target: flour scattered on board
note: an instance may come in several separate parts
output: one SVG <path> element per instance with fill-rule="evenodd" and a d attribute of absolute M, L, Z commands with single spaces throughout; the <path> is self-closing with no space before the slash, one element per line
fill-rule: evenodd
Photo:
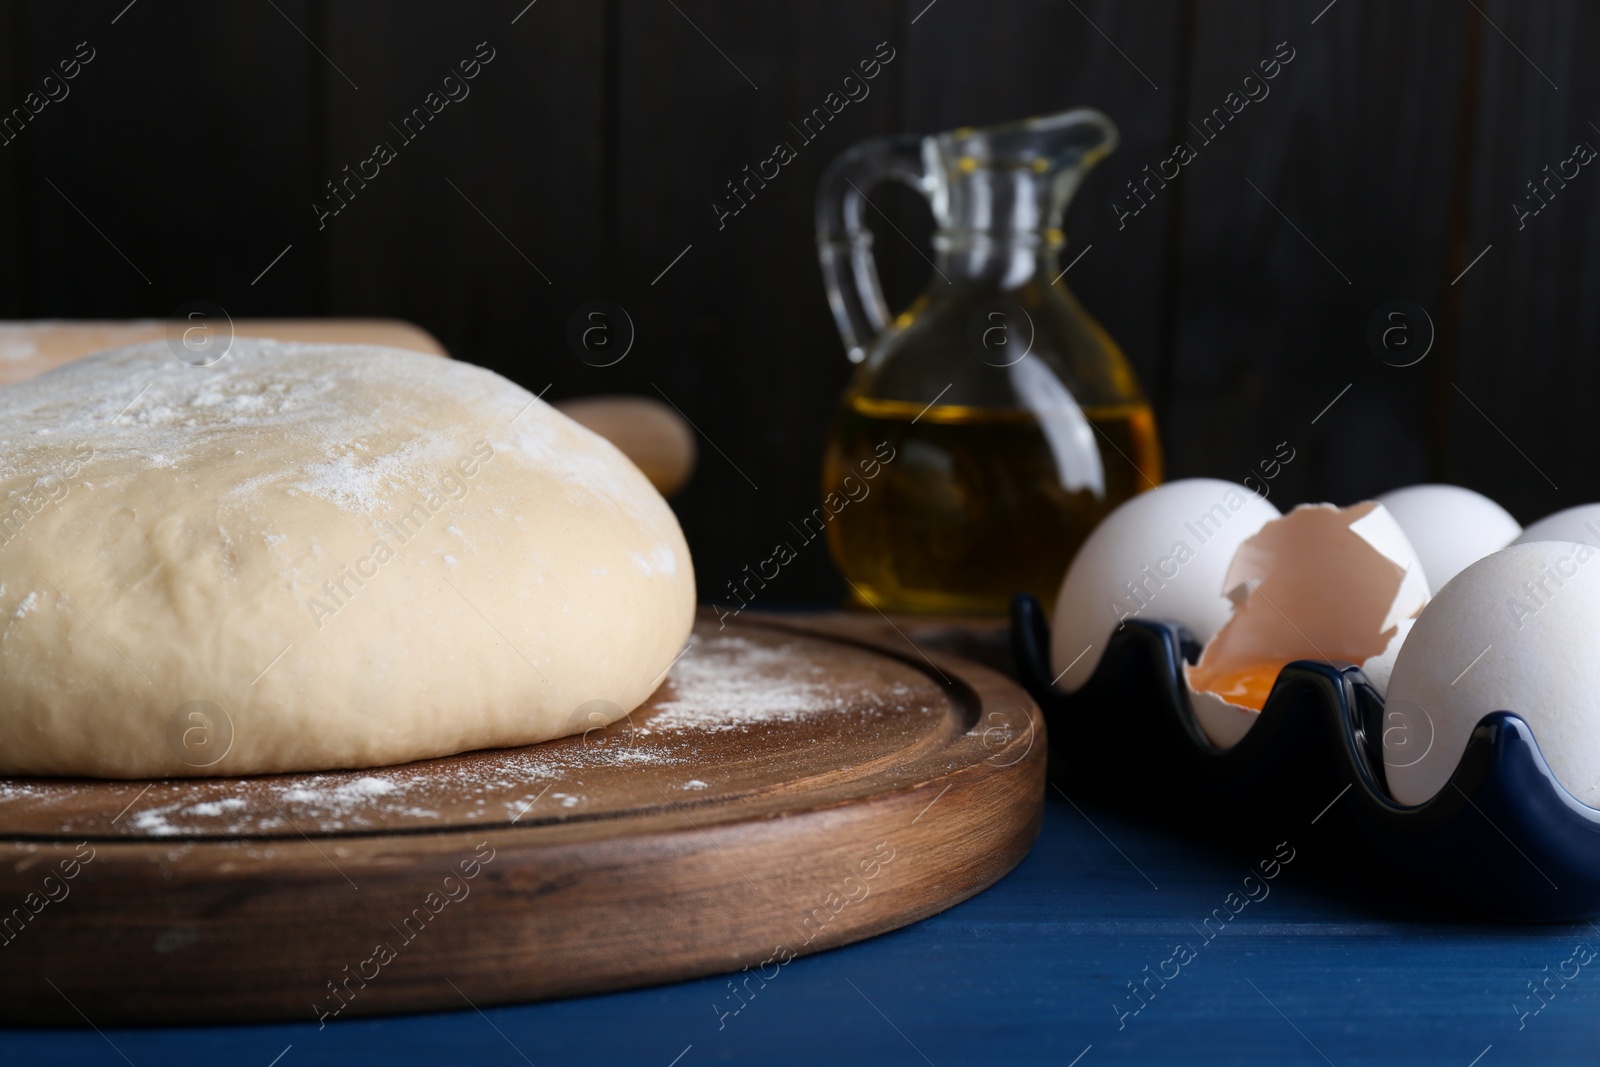
<path fill-rule="evenodd" d="M 373 814 L 406 814 L 419 818 L 437 818 L 438 814 L 385 801 L 406 791 L 402 782 L 369 774 L 353 778 L 347 775 L 297 776 L 288 780 L 250 779 L 241 784 L 246 795 L 193 803 L 154 804 L 131 814 L 132 827 L 154 836 L 237 832 L 254 827 L 266 829 L 291 828 L 302 819 L 321 829 L 347 829 L 370 825 Z"/>
<path fill-rule="evenodd" d="M 796 723 L 831 714 L 886 708 L 910 695 L 912 690 L 899 682 L 884 690 L 841 691 L 835 669 L 800 658 L 788 645 L 768 646 L 732 634 L 706 638 L 674 667 L 656 705 L 656 711 L 639 730 L 644 734 L 690 730 L 715 732 L 748 729 L 776 723 Z"/>
<path fill-rule="evenodd" d="M 371 776 L 366 776 L 355 780 L 342 782 L 331 790 L 322 791 L 305 788 L 292 788 L 281 794 L 281 799 L 294 803 L 315 805 L 332 808 L 358 806 L 363 798 L 390 796 L 398 789 L 393 782 Z"/>
<path fill-rule="evenodd" d="M 236 797 L 218 801 L 203 802 L 186 809 L 185 814 L 201 816 L 219 816 L 227 812 L 239 810 L 248 806 L 248 802 Z"/>

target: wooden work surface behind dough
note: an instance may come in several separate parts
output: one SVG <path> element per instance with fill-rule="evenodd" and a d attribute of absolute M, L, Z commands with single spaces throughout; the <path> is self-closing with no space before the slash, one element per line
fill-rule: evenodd
<path fill-rule="evenodd" d="M 98 1023 L 305 1017 L 378 1013 L 561 996 L 735 970 L 868 937 L 940 911 L 989 885 L 1022 859 L 1037 832 L 1044 785 L 1044 740 L 1038 711 L 1023 691 L 991 669 L 863 628 L 861 615 L 742 619 L 722 628 L 708 615 L 657 695 L 626 719 L 581 737 L 369 771 L 143 783 L 0 778 L 0 923 L 21 906 L 5 936 L 8 967 L 0 970 L 0 1021 L 81 1023 L 43 974 Z M 395 949 L 390 963 L 370 963 L 380 942 Z M 69 894 L 47 901 L 47 877 Z M 445 902 L 448 875 L 462 899 Z"/>

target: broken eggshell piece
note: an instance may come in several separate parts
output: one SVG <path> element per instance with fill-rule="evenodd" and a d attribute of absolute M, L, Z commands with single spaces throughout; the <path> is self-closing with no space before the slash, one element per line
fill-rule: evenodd
<path fill-rule="evenodd" d="M 1191 706 L 1206 737 L 1218 747 L 1231 747 L 1252 727 L 1281 667 L 1300 658 L 1359 663 L 1381 695 L 1386 688 L 1389 672 L 1412 621 L 1429 599 L 1427 581 L 1415 551 L 1395 520 L 1382 505 L 1369 501 L 1343 509 L 1324 504 L 1304 505 L 1269 523 L 1239 546 L 1227 573 L 1223 591 L 1234 604 L 1233 615 L 1204 649 L 1197 665 L 1185 668 Z"/>

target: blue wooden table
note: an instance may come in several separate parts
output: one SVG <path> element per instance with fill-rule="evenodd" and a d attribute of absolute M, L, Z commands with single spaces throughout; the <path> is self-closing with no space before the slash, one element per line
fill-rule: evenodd
<path fill-rule="evenodd" d="M 1430 1065 L 1593 1064 L 1600 1060 L 1600 928 L 1487 925 L 1438 910 L 1413 888 L 1373 889 L 1371 873 L 1350 871 L 1312 811 L 1284 846 L 1273 840 L 1222 851 L 1051 789 L 1040 842 L 1019 868 L 985 894 L 934 918 L 864 943 L 794 961 L 733 1016 L 724 978 L 530 1006 L 340 1023 L 146 1030 L 0 1031 L 0 1063 L 146 1065 L 170 1063 L 306 1067 L 313 1064 L 632 1064 L 689 1067 L 712 1063 L 934 1065 L 1037 1063 L 1059 1067 L 1116 1064 Z"/>

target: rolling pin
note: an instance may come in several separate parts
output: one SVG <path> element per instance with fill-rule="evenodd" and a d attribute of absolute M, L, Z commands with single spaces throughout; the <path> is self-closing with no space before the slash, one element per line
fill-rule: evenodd
<path fill-rule="evenodd" d="M 640 469 L 663 496 L 670 497 L 680 490 L 691 476 L 696 462 L 696 444 L 693 431 L 681 416 L 668 406 L 650 398 L 635 396 L 607 395 L 560 401 L 553 404 L 556 408 L 582 425 L 610 441 Z"/>

